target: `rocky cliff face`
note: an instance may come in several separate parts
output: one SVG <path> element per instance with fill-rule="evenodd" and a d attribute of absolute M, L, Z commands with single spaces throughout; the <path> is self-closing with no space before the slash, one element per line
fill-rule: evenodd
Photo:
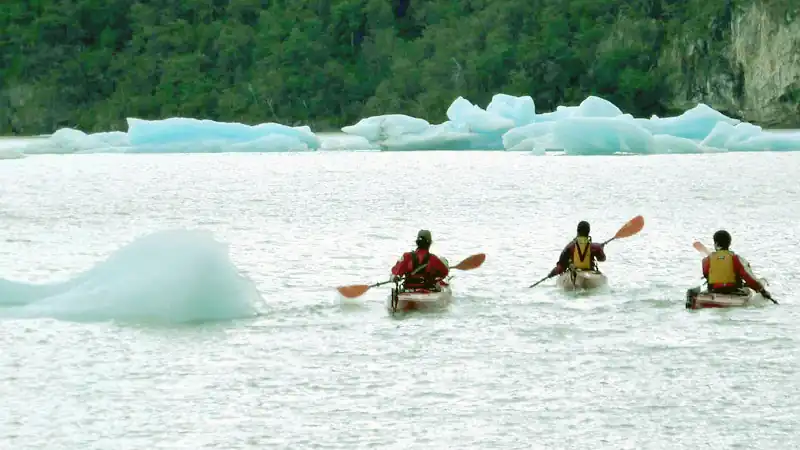
<path fill-rule="evenodd" d="M 680 37 L 672 36 L 659 64 L 668 72 L 668 84 L 672 94 L 669 106 L 677 110 L 683 110 L 703 102 L 734 117 L 758 124 L 766 128 L 800 128 L 800 1 L 790 1 L 782 8 L 766 1 L 746 1 L 737 6 L 728 0 L 722 13 L 709 19 L 709 25 L 704 35 L 684 29 Z"/>

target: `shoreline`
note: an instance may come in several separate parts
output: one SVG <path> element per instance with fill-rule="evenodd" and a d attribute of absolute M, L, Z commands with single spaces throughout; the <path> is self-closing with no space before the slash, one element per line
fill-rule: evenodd
<path fill-rule="evenodd" d="M 53 134 L 44 134 L 40 135 L 0 135 L 0 140 L 12 140 L 17 139 L 21 140 L 38 139 L 45 139 L 51 137 Z M 779 134 L 784 133 L 790 134 L 795 133 L 800 133 L 800 128 L 793 129 L 789 128 L 767 129 L 763 128 L 763 132 L 775 133 Z M 311 131 L 316 135 L 337 135 L 354 136 L 341 131 Z M 94 133 L 86 133 L 88 136 Z"/>

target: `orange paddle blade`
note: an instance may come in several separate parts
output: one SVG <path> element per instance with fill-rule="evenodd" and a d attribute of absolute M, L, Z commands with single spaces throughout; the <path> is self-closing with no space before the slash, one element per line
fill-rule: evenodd
<path fill-rule="evenodd" d="M 700 252 L 705 254 L 706 255 L 710 255 L 711 253 L 707 248 L 705 245 L 698 241 L 693 242 L 693 247 Z"/>
<path fill-rule="evenodd" d="M 450 269 L 465 270 L 470 270 L 475 269 L 481 266 L 486 259 L 486 255 L 484 253 L 480 253 L 468 257 L 463 260 L 455 266 L 450 267 Z"/>
<path fill-rule="evenodd" d="M 343 296 L 347 298 L 354 298 L 358 297 L 362 295 L 370 289 L 370 285 L 351 285 L 349 286 L 342 286 L 337 288 L 338 292 Z"/>
<path fill-rule="evenodd" d="M 640 232 L 643 228 L 644 224 L 644 220 L 643 216 L 639 215 L 629 221 L 620 228 L 617 232 L 614 237 L 616 239 L 622 238 L 626 238 L 634 235 Z"/>

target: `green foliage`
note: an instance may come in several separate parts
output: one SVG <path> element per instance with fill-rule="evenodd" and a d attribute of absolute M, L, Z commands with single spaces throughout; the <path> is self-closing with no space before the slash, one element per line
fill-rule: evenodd
<path fill-rule="evenodd" d="M 273 121 L 289 124 L 311 124 L 317 130 L 348 125 L 369 114 L 404 113 L 435 121 L 444 120 L 447 106 L 459 95 L 484 106 L 496 92 L 533 96 L 539 111 L 553 110 L 558 104 L 577 103 L 590 94 L 602 96 L 634 115 L 662 114 L 667 94 L 665 69 L 657 67 L 666 33 L 682 31 L 692 20 L 698 30 L 724 28 L 726 0 L 697 1 L 697 10 L 675 0 L 164 0 L 4 0 L 0 14 L 0 134 L 50 133 L 63 125 L 89 131 L 126 129 L 125 117 L 156 118 L 183 116 L 250 123 Z"/>

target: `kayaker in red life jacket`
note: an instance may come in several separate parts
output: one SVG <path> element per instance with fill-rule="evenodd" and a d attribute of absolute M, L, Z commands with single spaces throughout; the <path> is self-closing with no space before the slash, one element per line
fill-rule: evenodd
<path fill-rule="evenodd" d="M 751 270 L 749 263 L 742 257 L 729 250 L 732 239 L 729 233 L 725 230 L 718 230 L 713 236 L 715 251 L 702 259 L 702 272 L 707 281 L 709 292 L 716 293 L 730 294 L 735 293 L 746 286 L 761 294 L 765 298 L 770 299 L 771 295 L 757 279 Z M 687 297 L 701 293 L 701 287 L 688 290 Z"/>
<path fill-rule="evenodd" d="M 436 282 L 446 277 L 449 273 L 449 266 L 437 256 L 430 252 L 429 249 L 432 242 L 432 237 L 430 231 L 426 230 L 420 230 L 417 235 L 416 243 L 417 247 L 415 251 L 404 253 L 391 270 L 393 282 L 405 276 L 404 288 L 431 289 L 436 287 Z"/>
<path fill-rule="evenodd" d="M 590 230 L 590 224 L 585 221 L 581 221 L 577 226 L 577 237 L 570 242 L 561 252 L 558 263 L 549 273 L 548 278 L 559 275 L 565 271 L 571 266 L 579 270 L 596 270 L 597 266 L 596 261 L 602 262 L 606 261 L 603 244 L 591 243 Z"/>

